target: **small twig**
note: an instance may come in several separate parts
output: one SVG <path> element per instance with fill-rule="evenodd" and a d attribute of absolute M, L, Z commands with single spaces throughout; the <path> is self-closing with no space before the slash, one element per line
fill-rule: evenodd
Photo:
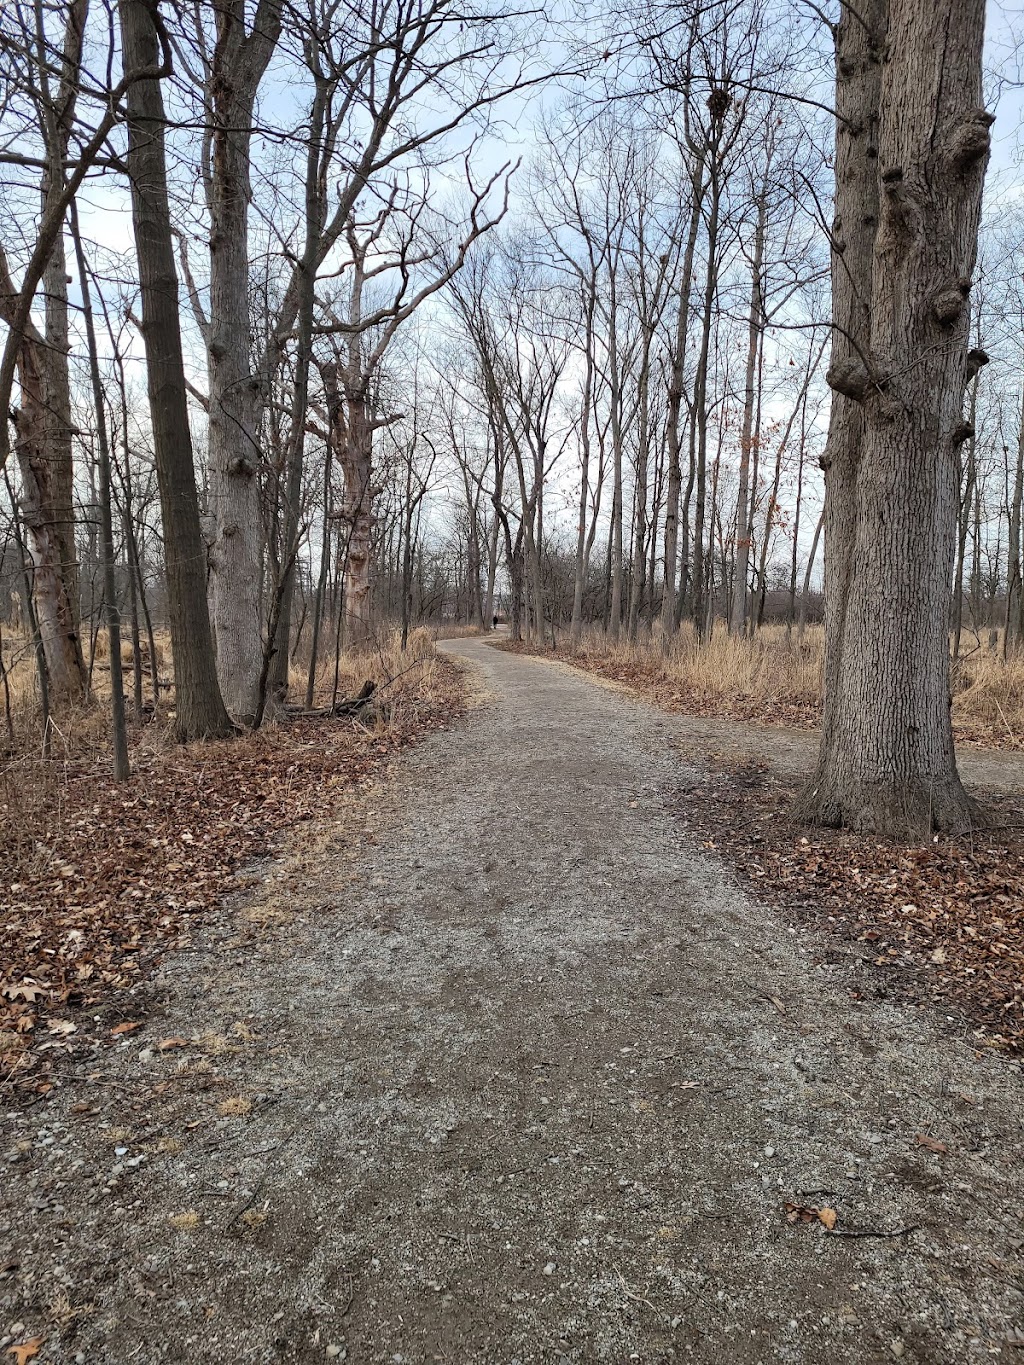
<path fill-rule="evenodd" d="M 993 700 L 1005 727 L 1011 739 L 1017 742 L 1017 737 L 1009 723 L 999 702 L 997 697 L 993 696 Z"/>
<path fill-rule="evenodd" d="M 623 1291 L 629 1299 L 649 1307 L 656 1315 L 660 1316 L 668 1317 L 668 1314 L 651 1302 L 649 1298 L 643 1296 L 631 1290 L 621 1271 L 615 1266 L 616 1272 L 620 1280 Z"/>
<path fill-rule="evenodd" d="M 920 1225 L 909 1225 L 904 1227 L 891 1230 L 872 1229 L 850 1230 L 837 1228 L 825 1230 L 825 1236 L 852 1238 L 881 1238 L 886 1239 L 904 1236 L 919 1229 Z"/>

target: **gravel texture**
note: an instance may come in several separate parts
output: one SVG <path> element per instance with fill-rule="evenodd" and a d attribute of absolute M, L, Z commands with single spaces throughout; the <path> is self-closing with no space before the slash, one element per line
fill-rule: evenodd
<path fill-rule="evenodd" d="M 5 1116 L 0 1204 L 0 1347 L 45 1335 L 36 1363 L 259 1362 L 667 1362 L 966 1362 L 1016 1357 L 1015 1336 L 1024 1344 L 1022 1076 L 1016 1064 L 971 1048 L 930 1012 L 851 999 L 842 963 L 822 961 L 821 940 L 745 896 L 722 864 L 683 835 L 669 808 L 687 777 L 679 746 L 700 750 L 694 721 L 660 714 L 568 669 L 463 640 L 445 646 L 476 673 L 478 698 L 467 719 L 401 758 L 382 791 L 338 810 L 210 925 L 207 940 L 168 963 L 151 987 L 147 1021 L 47 1101 Z M 900 1232 L 888 1238 L 831 1236 L 820 1221 L 786 1224 L 785 1203 L 836 1210 L 838 1232 Z"/>

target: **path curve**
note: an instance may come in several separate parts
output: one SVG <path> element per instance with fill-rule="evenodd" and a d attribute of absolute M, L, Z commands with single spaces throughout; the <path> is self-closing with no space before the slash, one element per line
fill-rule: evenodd
<path fill-rule="evenodd" d="M 1019 1160 L 1024 1091 L 1019 1067 L 959 1043 L 926 1011 L 851 1000 L 840 969 L 817 960 L 815 938 L 746 896 L 719 862 L 683 836 L 669 809 L 687 779 L 678 755 L 678 722 L 568 670 L 461 639 L 443 647 L 475 672 L 487 696 L 453 730 L 433 737 L 402 759 L 370 844 L 352 867 L 330 849 L 306 867 L 296 903 L 318 906 L 252 954 L 225 934 L 165 970 L 160 1034 L 232 1033 L 232 1019 L 253 1019 L 257 1041 L 214 1058 L 221 1084 L 253 1098 L 249 1119 L 224 1117 L 177 1155 L 122 1172 L 74 1219 L 38 1212 L 43 1239 L 59 1224 L 62 1266 L 100 1265 L 77 1337 L 88 1364 L 198 1360 L 524 1365 L 528 1362 L 929 1362 L 988 1361 L 1023 1324 L 1020 1289 L 1024 1187 Z M 785 1224 L 784 1203 L 837 1208 L 840 1230 L 917 1230 L 888 1239 L 829 1238 L 818 1223 Z M 127 1047 L 119 1082 L 127 1089 L 165 1061 Z M 60 1160 L 112 1161 L 74 1136 L 54 1125 Z M 173 1230 L 169 1213 L 198 1209 L 198 1227 Z M 922 1133 L 949 1149 L 942 1155 L 918 1144 Z"/>
<path fill-rule="evenodd" d="M 674 736 L 695 756 L 709 756 L 722 753 L 745 754 L 788 776 L 802 777 L 812 772 L 818 754 L 819 736 L 817 730 L 724 717 L 704 716 L 673 711 L 663 713 L 671 716 Z M 960 741 L 957 745 L 957 763 L 963 782 L 974 791 L 1016 796 L 1024 795 L 1024 752 L 1017 749 L 1001 749 Z M 647 700 L 628 683 L 593 673 L 561 659 L 557 664 L 587 680 L 659 710 L 656 703 Z"/>

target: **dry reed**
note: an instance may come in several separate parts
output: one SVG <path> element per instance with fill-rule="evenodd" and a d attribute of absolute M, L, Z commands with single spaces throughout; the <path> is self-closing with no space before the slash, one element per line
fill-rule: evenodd
<path fill-rule="evenodd" d="M 717 629 L 709 642 L 699 647 L 691 629 L 683 629 L 666 650 L 657 636 L 648 635 L 632 643 L 610 641 L 600 629 L 586 631 L 578 649 L 570 650 L 565 639 L 557 652 L 589 671 L 621 680 L 674 709 L 808 727 L 816 723 L 821 702 L 824 638 L 821 626 L 809 627 L 801 640 L 781 626 L 768 625 L 750 639 L 739 639 Z M 1001 637 L 994 636 L 991 643 L 963 652 L 952 668 L 954 727 L 959 740 L 1003 747 L 1024 747 L 1024 652 L 1013 652 L 1004 660 Z"/>

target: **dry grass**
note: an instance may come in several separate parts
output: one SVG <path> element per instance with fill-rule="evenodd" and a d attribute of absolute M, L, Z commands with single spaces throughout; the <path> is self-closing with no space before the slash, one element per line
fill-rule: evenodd
<path fill-rule="evenodd" d="M 168 1221 L 175 1230 L 181 1232 L 189 1232 L 197 1230 L 201 1224 L 200 1215 L 194 1210 L 188 1210 L 168 1216 Z"/>
<path fill-rule="evenodd" d="M 960 658 L 953 670 L 954 695 L 953 717 L 958 736 L 984 743 L 997 743 L 1004 747 L 1024 748 L 1024 654 L 1016 653 L 1006 660 L 1001 657 L 1001 645 L 997 651 L 978 648 Z"/>
<path fill-rule="evenodd" d="M 222 1117 L 244 1117 L 250 1115 L 254 1106 L 250 1098 L 243 1096 L 235 1096 L 221 1102 L 218 1106 L 218 1114 Z"/>
<path fill-rule="evenodd" d="M 13 759 L 38 757 L 42 751 L 41 696 L 34 652 L 27 634 L 3 628 L 3 661 L 7 670 L 6 690 L 0 685 L 0 750 Z M 109 741 L 109 701 L 111 696 L 108 641 L 105 632 L 97 634 L 91 660 L 87 656 L 87 667 L 91 667 L 92 702 L 55 705 L 51 717 L 49 738 L 52 757 L 59 761 L 80 761 L 102 751 Z M 169 635 L 158 631 L 155 642 L 160 679 L 167 682 L 171 675 Z M 125 695 L 131 708 L 133 653 L 130 641 L 122 641 L 121 652 Z M 139 651 L 143 666 L 143 690 L 147 706 L 151 701 L 148 642 L 144 640 Z M 156 720 L 166 720 L 168 693 L 162 695 L 164 710 Z"/>
<path fill-rule="evenodd" d="M 802 641 L 788 637 L 783 626 L 767 626 L 752 640 L 739 640 L 718 629 L 707 644 L 699 648 L 691 630 L 683 630 L 665 653 L 659 638 L 646 637 L 633 644 L 610 642 L 600 630 L 587 631 L 578 651 L 561 644 L 558 654 L 587 670 L 627 684 L 669 709 L 703 715 L 726 717 L 805 728 L 816 726 L 820 707 L 823 663 L 823 628 L 809 627 Z M 994 747 L 1024 748 L 1024 654 L 1003 660 L 1001 640 L 996 639 L 993 647 L 979 647 L 963 654 L 953 669 L 953 725 L 958 739 Z"/>
<path fill-rule="evenodd" d="M 339 699 L 355 696 L 366 681 L 373 681 L 377 688 L 370 716 L 375 727 L 403 726 L 425 705 L 433 705 L 447 687 L 445 670 L 439 667 L 435 644 L 437 633 L 423 627 L 410 632 L 405 651 L 401 647 L 400 630 L 383 630 L 361 650 L 343 653 L 339 662 L 337 695 Z M 314 707 L 329 705 L 334 695 L 334 660 L 326 657 L 318 665 L 314 690 Z M 292 663 L 289 676 L 289 694 L 300 701 L 305 695 L 308 661 L 300 659 Z"/>
<path fill-rule="evenodd" d="M 70 774 L 93 766 L 100 772 L 108 761 L 110 739 L 109 672 L 94 672 L 94 701 L 88 705 L 67 705 L 55 711 L 50 727 L 50 759 L 43 759 L 38 684 L 31 654 L 16 653 L 8 630 L 5 639 L 15 743 L 0 760 L 0 870 L 23 866 L 29 854 L 39 855 L 63 826 L 65 791 Z M 352 697 L 369 678 L 378 685 L 374 706 L 359 714 L 359 724 L 383 738 L 414 725 L 419 715 L 443 703 L 450 693 L 450 669 L 438 667 L 434 632 L 421 629 L 412 632 L 403 652 L 398 631 L 386 631 L 365 650 L 340 655 L 337 696 Z M 164 762 L 176 763 L 182 754 L 173 732 L 171 706 L 165 696 L 162 708 L 140 728 L 128 721 L 133 771 Z M 325 706 L 333 699 L 334 659 L 324 659 L 318 669 L 314 706 Z M 305 693 L 306 669 L 301 660 L 290 671 L 290 696 L 301 703 Z M 169 637 L 160 632 L 156 642 L 162 677 L 171 676 Z M 0 688 L 0 755 L 3 751 L 3 694 Z M 131 664 L 131 646 L 126 643 L 121 652 L 127 668 Z M 96 660 L 107 657 L 106 649 L 97 647 Z M 191 753 L 200 754 L 204 746 L 192 746 Z M 144 685 L 149 698 L 148 673 Z"/>
<path fill-rule="evenodd" d="M 480 634 L 476 627 L 454 625 L 436 628 L 419 627 L 411 632 L 403 652 L 399 630 L 385 626 L 366 647 L 340 655 L 338 673 L 338 697 L 354 695 L 366 680 L 372 679 L 382 691 L 375 719 L 390 723 L 396 706 L 414 696 L 420 698 L 436 686 L 436 640 Z M 4 628 L 3 650 L 14 742 L 7 740 L 4 690 L 0 686 L 0 752 L 6 747 L 8 760 L 36 760 L 42 749 L 40 690 L 33 651 L 27 634 Z M 51 718 L 50 741 L 53 759 L 72 762 L 87 760 L 104 751 L 109 741 L 109 650 L 105 632 L 97 634 L 92 656 L 92 703 L 57 706 Z M 175 744 L 170 725 L 174 690 L 167 688 L 156 716 L 148 715 L 144 731 L 146 748 L 159 750 Z M 318 664 L 314 693 L 314 706 L 328 705 L 334 693 L 334 660 L 328 649 Z M 300 703 L 305 696 L 309 655 L 302 650 L 289 669 L 289 699 Z M 160 681 L 170 684 L 173 668 L 169 634 L 161 629 L 154 638 Z M 122 641 L 121 652 L 126 698 L 130 698 L 133 655 L 131 641 Z M 142 640 L 140 652 L 144 675 L 143 686 L 147 707 L 151 704 L 148 641 Z"/>

